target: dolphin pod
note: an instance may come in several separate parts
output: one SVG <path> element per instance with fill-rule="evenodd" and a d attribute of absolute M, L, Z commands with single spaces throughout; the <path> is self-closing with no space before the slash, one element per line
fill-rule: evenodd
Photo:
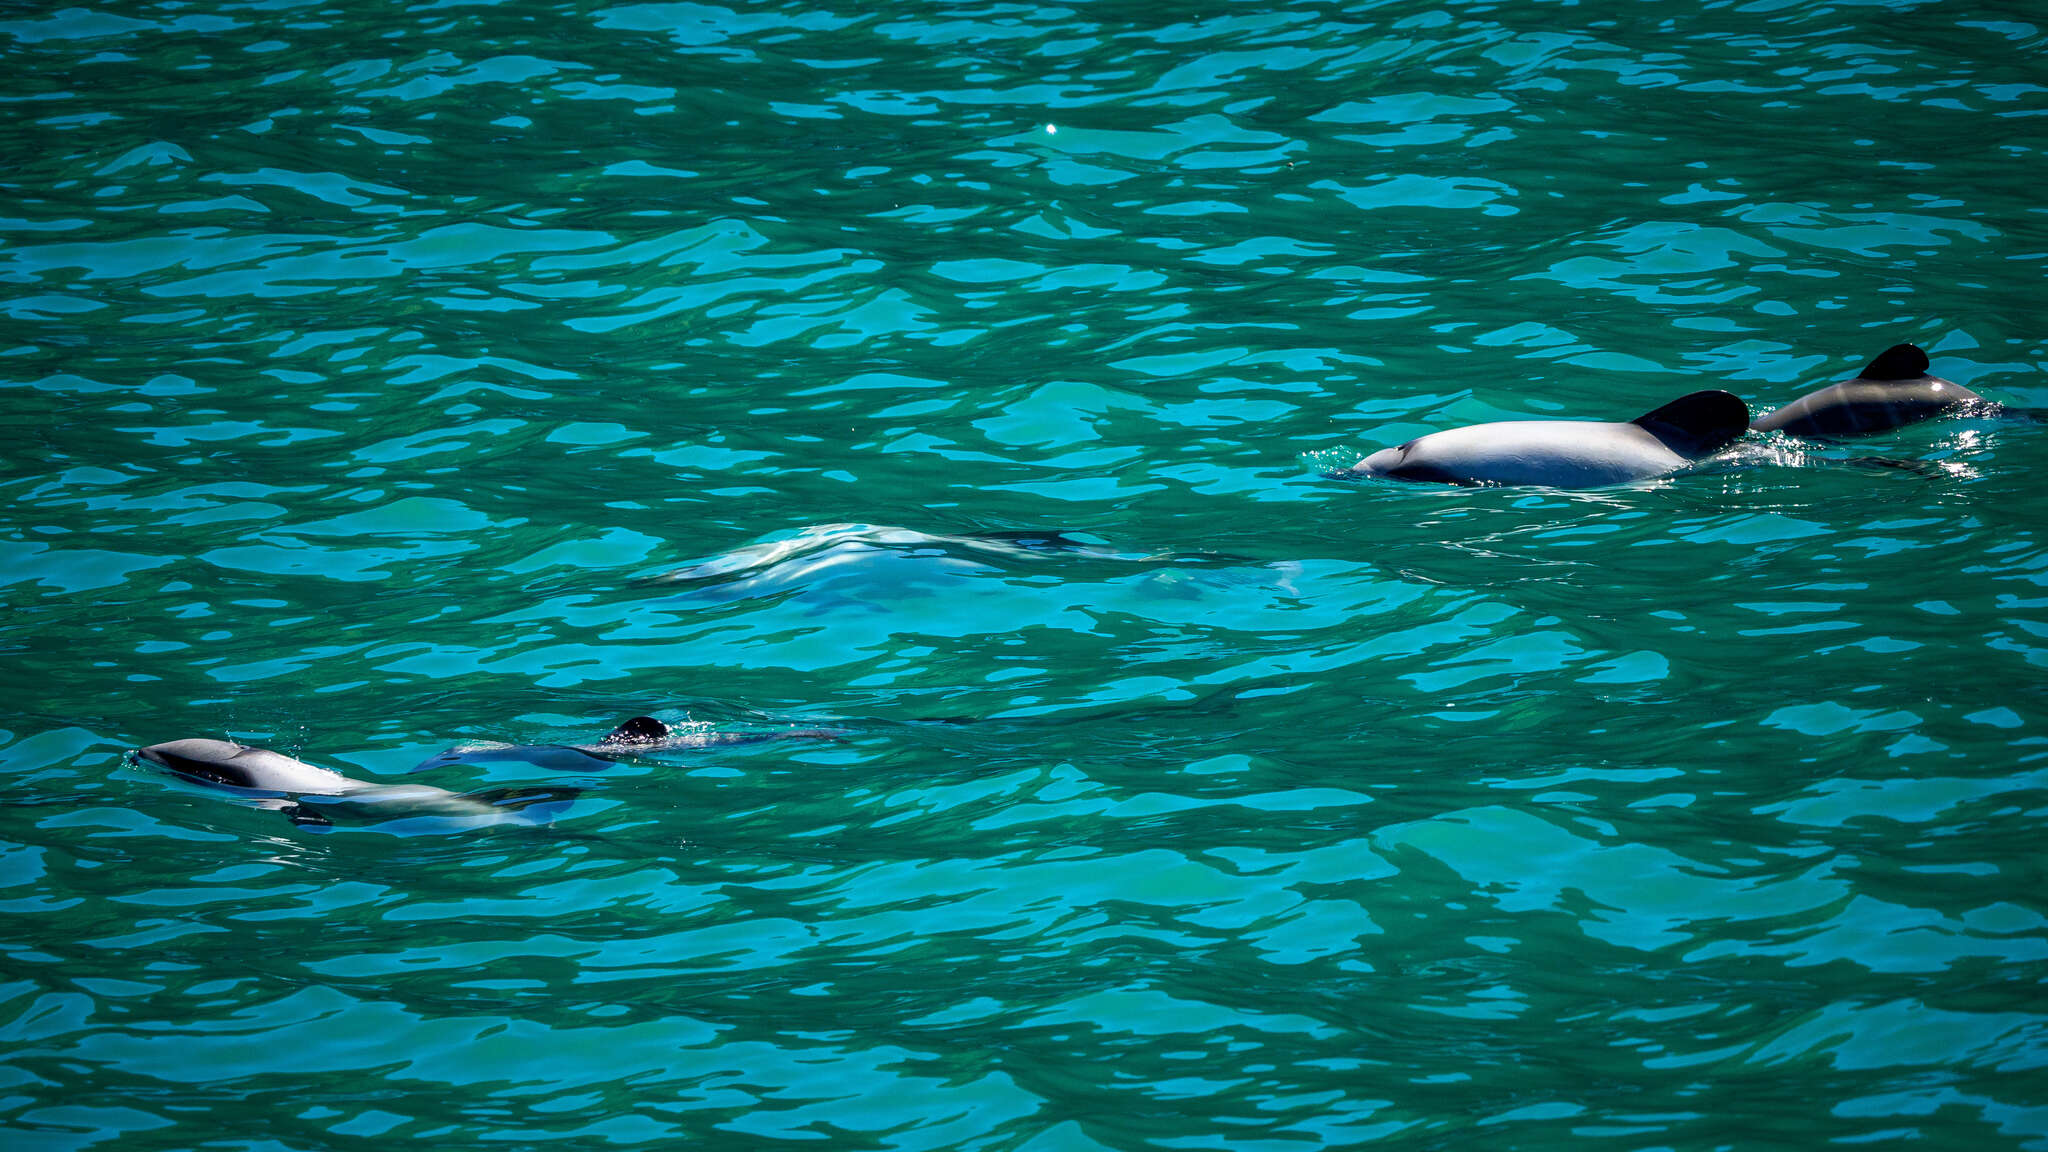
<path fill-rule="evenodd" d="M 1723 390 L 1694 391 L 1629 421 L 1525 420 L 1491 422 L 1433 432 L 1372 453 L 1353 467 L 1330 474 L 1464 485 L 1536 485 L 1577 489 L 1642 480 L 1674 473 L 1722 451 L 1750 431 L 1823 439 L 1873 435 L 1956 412 L 2048 421 L 2048 412 L 2001 406 L 1960 385 L 1933 375 L 1926 352 L 1911 343 L 1889 347 L 1852 379 L 1819 388 L 1753 421 L 1743 400 Z M 429 825 L 449 830 L 550 822 L 581 793 L 576 787 L 520 787 L 461 792 L 420 784 L 384 784 L 354 779 L 272 750 L 197 737 L 151 745 L 129 753 L 132 758 L 194 782 L 234 793 L 303 825 L 330 826 L 340 817 L 351 823 Z M 666 575 L 663 580 L 721 585 L 747 581 L 791 555 L 821 551 L 824 565 L 841 562 L 840 552 L 902 547 L 921 555 L 935 547 L 1029 557 L 1055 551 L 1124 560 L 1128 557 L 1052 531 L 948 537 L 861 525 L 830 525 Z M 757 733 L 679 732 L 656 718 L 636 715 L 593 744 L 472 744 L 450 749 L 420 763 L 414 771 L 456 763 L 517 761 L 552 770 L 596 771 L 629 756 L 796 737 L 835 739 L 842 733 L 813 729 Z"/>
<path fill-rule="evenodd" d="M 1696 391 L 1626 423 L 1542 420 L 1493 422 L 1433 432 L 1369 455 L 1356 466 L 1330 474 L 1336 477 L 1368 476 L 1463 485 L 1540 485 L 1564 488 L 1595 487 L 1665 476 L 1722 451 L 1750 430 L 1819 439 L 1867 436 L 1954 413 L 2006 414 L 2013 412 L 1958 384 L 1930 374 L 1927 354 L 1915 344 L 1898 344 L 1882 352 L 1855 378 L 1815 390 L 1752 422 L 1744 401 L 1724 391 Z"/>

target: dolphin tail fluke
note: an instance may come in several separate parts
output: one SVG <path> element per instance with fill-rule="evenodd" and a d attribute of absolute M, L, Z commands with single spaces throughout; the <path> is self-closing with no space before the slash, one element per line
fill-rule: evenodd
<path fill-rule="evenodd" d="M 671 733 L 670 726 L 659 720 L 645 715 L 637 716 L 622 723 L 600 741 L 600 746 L 654 744 L 666 739 Z"/>
<path fill-rule="evenodd" d="M 1630 422 L 1651 433 L 1681 455 L 1694 459 L 1719 451 L 1748 431 L 1750 418 L 1746 403 L 1729 392 L 1709 389 L 1686 394 Z"/>

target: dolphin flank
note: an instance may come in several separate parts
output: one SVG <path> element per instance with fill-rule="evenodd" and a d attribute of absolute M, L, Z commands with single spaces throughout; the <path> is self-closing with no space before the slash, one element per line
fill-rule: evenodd
<path fill-rule="evenodd" d="M 1959 384 L 1929 374 L 1930 360 L 1921 348 L 1910 343 L 1891 346 L 1873 360 L 1854 378 L 1813 391 L 1757 419 L 1751 426 L 1759 432 L 1780 431 L 1796 436 L 1823 439 L 1873 435 L 1927 420 L 1967 406 L 1997 412 L 2000 407 Z"/>
<path fill-rule="evenodd" d="M 1629 422 L 1557 421 L 1508 421 L 1487 423 L 1435 432 L 1374 453 L 1339 477 L 1360 475 L 1463 485 L 1542 485 L 1563 488 L 1595 487 L 1652 478 L 1675 472 L 1725 448 L 1744 433 L 1750 420 L 1747 407 L 1738 397 L 1719 389 L 1691 392 Z"/>

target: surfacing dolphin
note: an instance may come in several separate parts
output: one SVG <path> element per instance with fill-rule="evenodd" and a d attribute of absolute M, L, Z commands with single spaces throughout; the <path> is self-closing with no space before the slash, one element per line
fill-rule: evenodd
<path fill-rule="evenodd" d="M 784 538 L 744 546 L 720 556 L 650 578 L 656 581 L 706 585 L 758 575 L 798 559 L 816 560 L 821 568 L 852 554 L 891 552 L 931 558 L 953 558 L 962 566 L 981 568 L 978 558 L 997 560 L 1034 560 L 1048 555 L 1067 553 L 1114 559 L 1146 559 L 1121 554 L 1106 546 L 1072 538 L 1057 530 L 993 530 L 967 534 L 935 534 L 907 528 L 859 523 L 833 523 L 807 527 Z"/>
<path fill-rule="evenodd" d="M 1837 438 L 1873 435 L 1953 412 L 1975 410 L 1988 414 L 2004 412 L 2003 408 L 1962 385 L 1929 374 L 1930 361 L 1922 349 L 1910 343 L 1891 346 L 1867 365 L 1857 377 L 1816 390 L 1757 419 L 1751 426 L 1759 432 L 1779 431 L 1808 438 Z"/>
<path fill-rule="evenodd" d="M 342 822 L 376 824 L 418 820 L 420 830 L 454 831 L 508 824 L 546 824 L 581 792 L 574 788 L 504 788 L 462 793 L 420 784 L 389 785 L 354 779 L 269 749 L 198 737 L 157 744 L 130 753 L 135 759 L 168 771 L 184 779 L 237 794 L 264 808 L 278 811 L 297 824 L 323 827 Z"/>
<path fill-rule="evenodd" d="M 1158 594 L 1185 595 L 1188 568 L 1235 568 L 1257 563 L 1246 558 L 1206 552 L 1129 551 L 1076 534 L 1051 529 L 932 533 L 910 528 L 860 523 L 832 523 L 812 526 L 740 547 L 687 566 L 644 578 L 641 582 L 675 587 L 683 598 L 702 603 L 726 604 L 756 599 L 779 599 L 806 615 L 888 613 L 891 602 L 936 595 L 1007 594 L 1027 568 L 1054 567 L 1068 580 L 1137 578 Z"/>
<path fill-rule="evenodd" d="M 573 745 L 558 744 L 516 745 L 485 742 L 455 747 L 422 761 L 413 771 L 455 763 L 521 762 L 556 771 L 595 771 L 605 769 L 620 759 L 686 749 L 754 743 L 787 738 L 835 739 L 843 733 L 821 729 L 797 729 L 774 732 L 724 733 L 705 730 L 678 730 L 650 716 L 636 716 L 621 724 L 595 744 Z"/>
<path fill-rule="evenodd" d="M 1704 390 L 1690 393 L 1629 422 L 1556 421 L 1552 420 L 1492 422 L 1435 432 L 1377 452 L 1337 477 L 1369 476 L 1463 485 L 1541 485 L 1562 488 L 1589 488 L 1653 478 L 1675 472 L 1727 447 L 1747 430 L 1750 415 L 1743 401 L 1726 391 Z"/>

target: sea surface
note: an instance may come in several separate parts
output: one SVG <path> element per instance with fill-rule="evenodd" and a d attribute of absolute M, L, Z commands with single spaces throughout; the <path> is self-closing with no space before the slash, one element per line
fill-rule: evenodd
<path fill-rule="evenodd" d="M 2048 19 L 2020 2 L 985 3 L 85 2 L 0 9 L 0 1146 L 13 1150 L 513 1148 L 1114 1150 L 2048 1148 L 2048 424 L 1947 418 L 1848 446 L 1755 436 L 1690 474 L 1592 491 L 1335 481 L 1324 474 L 1428 430 L 1495 419 L 1629 419 L 1695 388 L 1727 388 L 1762 413 L 1911 340 L 1945 377 L 2016 407 L 2048 407 Z M 127 761 L 129 748 L 187 737 L 234 738 L 382 784 L 581 791 L 547 823 L 359 819 L 321 825 Z M 638 713 L 708 736 L 797 735 L 587 764 L 429 759 L 452 747 L 588 743 Z"/>

